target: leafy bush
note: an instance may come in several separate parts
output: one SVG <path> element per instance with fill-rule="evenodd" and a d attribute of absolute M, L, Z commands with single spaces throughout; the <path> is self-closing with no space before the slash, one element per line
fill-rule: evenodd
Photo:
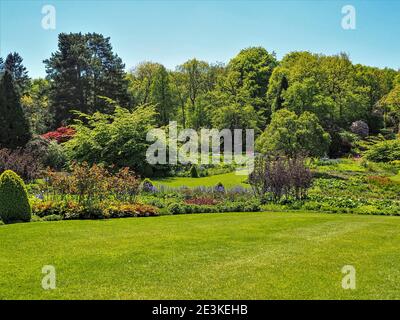
<path fill-rule="evenodd" d="M 383 128 L 379 130 L 380 133 L 385 139 L 389 140 L 396 139 L 396 135 L 397 131 L 394 131 L 393 128 Z"/>
<path fill-rule="evenodd" d="M 365 155 L 368 160 L 376 162 L 389 162 L 397 160 L 400 160 L 400 140 L 396 139 L 397 140 L 386 140 L 378 143 L 373 146 L 367 151 Z"/>
<path fill-rule="evenodd" d="M 87 206 L 102 200 L 107 197 L 111 197 L 123 201 L 134 201 L 139 191 L 140 181 L 136 176 L 134 172 L 130 171 L 129 168 L 123 168 L 113 175 L 103 167 L 95 164 L 90 167 L 85 161 L 81 164 L 75 163 L 72 166 L 72 170 L 71 174 L 56 172 L 49 170 L 47 172 L 47 180 L 55 195 L 61 196 L 63 199 L 68 195 L 78 195 L 78 203 L 83 203 Z"/>
<path fill-rule="evenodd" d="M 356 213 L 358 214 L 362 214 L 373 215 L 382 214 L 383 212 L 383 211 L 378 209 L 376 206 L 370 205 L 365 205 L 356 209 Z"/>
<path fill-rule="evenodd" d="M 30 221 L 31 217 L 31 207 L 29 202 L 27 193 L 25 185 L 23 181 L 17 174 L 9 170 L 7 170 L 1 174 L 0 179 L 0 216 L 3 221 L 7 223 L 18 221 Z"/>
<path fill-rule="evenodd" d="M 29 221 L 34 222 L 41 222 L 43 221 L 41 217 L 40 219 L 40 217 L 36 215 L 32 215 L 31 220 Z"/>
<path fill-rule="evenodd" d="M 306 197 L 308 188 L 311 186 L 312 176 L 311 172 L 305 165 L 305 158 L 298 156 L 292 159 L 284 157 L 273 157 L 264 156 L 256 158 L 255 165 L 253 172 L 249 175 L 249 181 L 256 195 L 261 199 L 265 198 L 266 193 L 271 193 L 273 201 L 279 201 L 283 196 L 287 197 L 292 196 L 299 200 Z"/>
<path fill-rule="evenodd" d="M 117 168 L 128 167 L 135 170 L 136 172 L 143 173 L 148 164 L 146 160 L 146 153 L 151 143 L 146 138 L 148 133 L 153 127 L 155 116 L 155 112 L 154 107 L 146 106 L 139 106 L 132 112 L 124 108 L 116 107 L 112 115 L 97 112 L 92 115 L 79 114 L 83 121 L 77 121 L 72 127 L 77 131 L 73 138 L 64 144 L 68 156 L 70 160 L 82 163 L 86 162 L 90 164 L 101 163 L 107 166 L 115 165 Z"/>
<path fill-rule="evenodd" d="M 111 218 L 136 217 L 142 217 L 157 216 L 159 212 L 157 208 L 153 206 L 141 204 L 127 204 L 121 203 L 123 204 L 116 204 L 112 205 L 105 209 L 105 216 Z"/>
<path fill-rule="evenodd" d="M 172 214 L 179 214 L 202 213 L 225 212 L 256 212 L 261 210 L 260 203 L 257 201 L 247 201 L 243 202 L 228 202 L 215 205 L 191 204 L 186 203 L 182 204 L 177 203 L 173 203 L 168 206 L 168 211 Z"/>
<path fill-rule="evenodd" d="M 72 200 L 64 200 L 60 201 L 52 201 L 34 202 L 32 210 L 35 215 L 47 221 L 54 219 L 55 215 L 67 220 L 74 219 L 97 219 L 112 218 L 135 217 L 157 216 L 159 212 L 158 208 L 150 205 L 142 204 L 135 204 L 120 202 L 115 202 L 105 201 L 91 206 L 87 206 L 80 204 L 76 201 Z"/>
<path fill-rule="evenodd" d="M 184 213 L 184 210 L 180 204 L 176 203 L 171 203 L 168 207 L 168 211 L 172 214 L 179 214 Z"/>
<path fill-rule="evenodd" d="M 46 158 L 48 149 L 50 142 L 40 136 L 34 136 L 25 146 L 23 149 L 26 154 L 29 154 L 42 162 Z"/>
<path fill-rule="evenodd" d="M 41 176 L 42 166 L 41 161 L 35 155 L 28 152 L 22 149 L 11 150 L 7 149 L 0 149 L 0 173 L 9 170 L 13 171 L 27 181 L 31 181 Z"/>
<path fill-rule="evenodd" d="M 53 201 L 44 201 L 36 202 L 36 201 L 32 203 L 32 211 L 33 217 L 37 217 L 41 218 L 45 216 L 54 214 L 54 205 Z"/>
<path fill-rule="evenodd" d="M 357 146 L 360 139 L 360 137 L 356 134 L 348 131 L 342 130 L 339 133 L 340 141 L 335 141 L 334 143 L 338 142 L 339 144 L 340 149 L 343 155 L 351 153 L 356 153 L 358 150 Z"/>
<path fill-rule="evenodd" d="M 256 142 L 256 149 L 263 154 L 276 153 L 280 153 L 292 157 L 299 153 L 306 153 L 311 156 L 324 156 L 328 150 L 331 139 L 328 133 L 322 128 L 316 115 L 309 112 L 305 112 L 298 116 L 293 112 L 286 109 L 281 109 L 273 113 L 271 121 L 263 133 L 259 137 Z"/>
<path fill-rule="evenodd" d="M 42 218 L 42 221 L 59 221 L 63 219 L 64 218 L 60 215 L 54 214 L 50 215 L 49 215 Z"/>
<path fill-rule="evenodd" d="M 108 191 L 112 193 L 115 198 L 121 201 L 129 201 L 133 202 L 139 192 L 140 185 L 140 181 L 133 171 L 129 170 L 130 169 L 126 167 L 121 169 L 114 175 L 108 175 L 109 179 L 107 186 Z"/>
<path fill-rule="evenodd" d="M 56 170 L 61 170 L 65 168 L 67 163 L 67 158 L 66 154 L 62 145 L 54 141 L 51 141 L 48 146 L 46 156 L 44 160 L 44 166 L 52 168 Z"/>
<path fill-rule="evenodd" d="M 42 135 L 43 138 L 49 140 L 53 140 L 60 144 L 68 141 L 73 138 L 76 132 L 74 128 L 70 127 L 60 127 L 54 131 L 50 132 L 47 133 Z"/>
<path fill-rule="evenodd" d="M 187 204 L 204 205 L 214 205 L 218 204 L 218 201 L 216 199 L 209 197 L 200 197 L 198 198 L 194 198 L 185 200 L 186 205 Z"/>

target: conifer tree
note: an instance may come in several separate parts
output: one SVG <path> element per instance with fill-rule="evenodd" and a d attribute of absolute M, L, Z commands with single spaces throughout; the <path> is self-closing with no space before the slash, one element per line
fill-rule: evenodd
<path fill-rule="evenodd" d="M 0 81 L 0 148 L 8 148 L 13 149 L 24 146 L 29 140 L 31 136 L 28 122 L 25 118 L 19 99 L 19 97 L 14 86 L 12 75 L 6 70 Z"/>

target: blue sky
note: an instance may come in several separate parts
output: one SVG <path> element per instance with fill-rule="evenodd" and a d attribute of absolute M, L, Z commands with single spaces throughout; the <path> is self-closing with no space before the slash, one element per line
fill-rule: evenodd
<path fill-rule="evenodd" d="M 141 61 L 154 61 L 159 62 L 172 69 L 177 65 L 193 57 L 211 62 L 227 62 L 242 49 L 251 46 L 263 46 L 269 51 L 275 51 L 280 59 L 289 51 L 307 50 L 312 52 L 330 54 L 345 52 L 349 54 L 353 62 L 382 67 L 400 68 L 400 0 L 328 1 L 195 1 L 129 1 L 77 1 L 1 0 L 0 45 L 0 54 L 4 57 L 9 51 L 16 51 L 21 54 L 31 77 L 45 76 L 45 69 L 42 60 L 48 58 L 57 48 L 57 35 L 62 32 L 98 32 L 110 37 L 114 50 L 124 61 L 128 70 Z M 42 15 L 41 8 L 47 4 L 55 5 L 56 11 L 56 30 L 44 30 L 41 25 Z M 356 30 L 344 30 L 341 26 L 342 6 L 352 4 L 356 10 Z"/>

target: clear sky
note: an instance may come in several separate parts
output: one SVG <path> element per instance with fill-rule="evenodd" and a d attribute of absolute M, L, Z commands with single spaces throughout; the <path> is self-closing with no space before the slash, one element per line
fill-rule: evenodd
<path fill-rule="evenodd" d="M 263 46 L 269 51 L 275 51 L 279 59 L 291 51 L 306 50 L 317 53 L 333 54 L 341 52 L 348 53 L 353 62 L 382 67 L 400 68 L 400 0 L 381 1 L 377 0 L 317 1 L 204 1 L 197 0 L 165 1 L 78 1 L 0 0 L 1 11 L 0 34 L 0 54 L 4 57 L 9 51 L 16 51 L 20 53 L 31 77 L 45 76 L 45 69 L 42 60 L 48 58 L 57 48 L 57 35 L 62 32 L 97 32 L 110 37 L 115 51 L 123 60 L 129 70 L 141 61 L 153 61 L 162 63 L 170 69 L 192 57 L 212 62 L 227 62 L 242 49 L 251 46 Z M 346 30 L 341 27 L 342 7 L 348 3 L 356 8 L 356 30 Z M 42 28 L 42 7 L 47 4 L 55 5 L 56 13 L 56 30 L 46 30 Z"/>

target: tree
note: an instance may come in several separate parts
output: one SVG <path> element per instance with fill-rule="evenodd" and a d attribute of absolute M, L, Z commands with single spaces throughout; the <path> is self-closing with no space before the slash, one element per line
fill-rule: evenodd
<path fill-rule="evenodd" d="M 14 87 L 14 86 L 11 74 L 6 70 L 0 82 L 0 148 L 7 148 L 14 149 L 25 145 L 29 140 L 31 136 L 28 122 L 25 118 L 21 105 L 19 101 L 19 97 Z"/>
<path fill-rule="evenodd" d="M 243 50 L 229 62 L 225 69 L 219 72 L 216 83 L 215 88 L 211 93 L 212 101 L 208 109 L 213 113 L 223 116 L 221 110 L 228 108 L 227 106 L 234 106 L 239 109 L 238 112 L 244 114 L 250 106 L 253 113 L 252 118 L 256 120 L 253 129 L 260 130 L 265 127 L 266 121 L 270 115 L 270 110 L 269 103 L 266 98 L 266 93 L 271 74 L 277 63 L 274 53 L 270 54 L 264 48 L 258 47 L 251 47 Z M 213 123 L 217 120 L 213 117 Z"/>
<path fill-rule="evenodd" d="M 177 68 L 177 69 L 185 75 L 185 87 L 192 109 L 195 109 L 196 100 L 201 93 L 205 91 L 206 87 L 205 86 L 205 82 L 206 74 L 209 68 L 209 63 L 195 59 L 191 59 L 186 62 Z"/>
<path fill-rule="evenodd" d="M 370 88 L 361 80 L 361 76 L 357 78 L 358 69 L 352 64 L 347 55 L 343 54 L 328 56 L 313 54 L 306 52 L 292 52 L 285 56 L 278 67 L 273 71 L 267 95 L 272 107 L 272 112 L 282 108 L 286 108 L 293 111 L 298 115 L 306 111 L 310 111 L 317 115 L 324 128 L 328 130 L 333 127 L 338 126 L 342 128 L 348 128 L 352 122 L 361 119 L 367 120 L 372 108 L 371 103 L 375 98 L 369 98 Z"/>
<path fill-rule="evenodd" d="M 187 122 L 186 104 L 188 97 L 187 90 L 185 89 L 186 81 L 186 75 L 181 72 L 177 71 L 171 73 L 173 95 L 178 109 L 177 116 L 183 128 L 186 128 Z"/>
<path fill-rule="evenodd" d="M 150 101 L 155 107 L 158 114 L 158 125 L 162 126 L 167 125 L 173 116 L 174 107 L 172 99 L 172 90 L 170 84 L 169 74 L 168 73 L 164 66 L 159 66 L 154 75 L 152 83 L 150 87 Z"/>
<path fill-rule="evenodd" d="M 241 50 L 237 56 L 230 60 L 227 66 L 227 71 L 225 80 L 222 85 L 222 90 L 234 97 L 235 101 L 243 105 L 248 104 L 252 105 L 257 112 L 264 116 L 269 116 L 270 113 L 268 101 L 266 99 L 266 93 L 268 89 L 269 81 L 272 73 L 274 69 L 278 64 L 274 53 L 270 54 L 267 50 L 261 47 L 252 47 Z"/>
<path fill-rule="evenodd" d="M 363 118 L 367 123 L 369 128 L 372 133 L 378 133 L 379 131 L 384 125 L 382 114 L 377 108 L 377 107 L 381 98 L 389 93 L 394 88 L 394 79 L 397 73 L 395 70 L 387 68 L 383 69 L 368 66 L 356 65 L 355 68 L 355 77 L 356 85 L 365 88 L 365 95 L 367 102 L 367 106 L 365 110 L 366 113 Z"/>
<path fill-rule="evenodd" d="M 302 115 L 298 116 L 293 112 L 286 109 L 281 109 L 273 114 L 271 122 L 264 132 L 260 136 L 256 142 L 256 149 L 263 154 L 276 153 L 281 153 L 291 157 L 302 152 L 314 157 L 323 156 L 327 151 L 329 146 L 330 140 L 329 134 L 325 132 L 319 123 L 318 119 L 313 113 L 305 112 Z"/>
<path fill-rule="evenodd" d="M 95 33 L 82 34 L 80 33 L 70 33 L 70 34 L 60 33 L 58 40 L 58 51 L 52 54 L 50 58 L 44 61 L 46 66 L 47 78 L 51 81 L 50 96 L 50 105 L 55 115 L 55 127 L 59 127 L 62 123 L 67 122 L 72 118 L 71 110 L 76 110 L 87 113 L 92 113 L 98 111 L 110 113 L 114 110 L 109 105 L 102 97 L 106 97 L 111 99 L 122 105 L 128 105 L 129 101 L 127 90 L 128 81 L 125 76 L 124 65 L 119 57 L 113 53 L 109 38 L 105 38 L 103 35 Z"/>
<path fill-rule="evenodd" d="M 142 62 L 135 67 L 128 75 L 129 85 L 128 90 L 131 97 L 133 107 L 146 104 L 150 102 L 151 96 L 151 87 L 153 83 L 153 80 L 158 69 L 163 66 L 159 63 L 147 62 Z"/>
<path fill-rule="evenodd" d="M 29 122 L 30 127 L 33 134 L 41 135 L 42 134 L 48 132 L 52 125 L 53 121 L 53 116 L 49 108 L 49 101 L 48 97 L 50 84 L 47 80 L 38 78 L 32 81 L 29 89 L 24 96 L 21 97 L 21 104 L 23 108 L 25 115 Z"/>
<path fill-rule="evenodd" d="M 132 111 L 117 106 L 112 115 L 97 112 L 92 115 L 83 114 L 79 114 L 81 120 L 76 120 L 73 126 L 76 132 L 72 139 L 64 144 L 65 149 L 68 156 L 71 161 L 86 162 L 90 164 L 102 163 L 109 166 L 115 166 L 120 168 L 129 167 L 142 174 L 148 165 L 146 158 L 146 152 L 151 143 L 146 140 L 146 136 L 150 129 L 154 128 L 154 122 L 156 114 L 153 106 L 141 106 Z"/>
<path fill-rule="evenodd" d="M 22 64 L 23 60 L 21 56 L 16 52 L 8 54 L 4 63 L 2 62 L 3 60 L 0 61 L 0 67 L 4 74 L 4 71 L 8 71 L 12 77 L 14 84 L 15 90 L 20 98 L 28 89 L 30 84 L 30 79 L 27 72 L 26 67 Z"/>
<path fill-rule="evenodd" d="M 150 62 L 142 62 L 133 69 L 133 71 L 128 74 L 129 84 L 129 88 L 128 90 L 131 97 L 132 104 L 134 108 L 141 105 L 150 104 L 154 105 L 158 114 L 157 125 L 162 126 L 167 125 L 169 121 L 175 118 L 176 114 L 175 110 L 176 106 L 174 87 L 171 83 L 171 75 L 162 64 Z"/>
<path fill-rule="evenodd" d="M 193 128 L 198 129 L 203 126 L 207 126 L 204 120 L 207 118 L 206 111 L 204 95 L 206 95 L 215 88 L 219 74 L 223 71 L 223 66 L 220 64 L 211 65 L 204 61 L 200 61 L 196 59 L 191 59 L 176 68 L 178 69 L 174 74 L 173 78 L 176 90 L 181 91 L 177 96 L 180 105 L 182 124 L 183 127 L 190 126 Z M 200 104 L 198 102 L 202 100 Z"/>
<path fill-rule="evenodd" d="M 394 123 L 397 128 L 398 133 L 400 133 L 400 84 L 398 84 L 386 95 L 381 99 L 379 103 L 384 110 L 386 120 L 388 117 L 392 119 Z"/>
<path fill-rule="evenodd" d="M 232 130 L 237 129 L 252 129 L 257 128 L 257 117 L 254 109 L 251 105 L 247 105 L 243 107 L 236 103 L 237 104 L 233 103 L 226 106 L 216 109 L 214 114 L 212 116 L 212 122 L 213 126 L 221 130 L 224 129 L 228 129 Z"/>

